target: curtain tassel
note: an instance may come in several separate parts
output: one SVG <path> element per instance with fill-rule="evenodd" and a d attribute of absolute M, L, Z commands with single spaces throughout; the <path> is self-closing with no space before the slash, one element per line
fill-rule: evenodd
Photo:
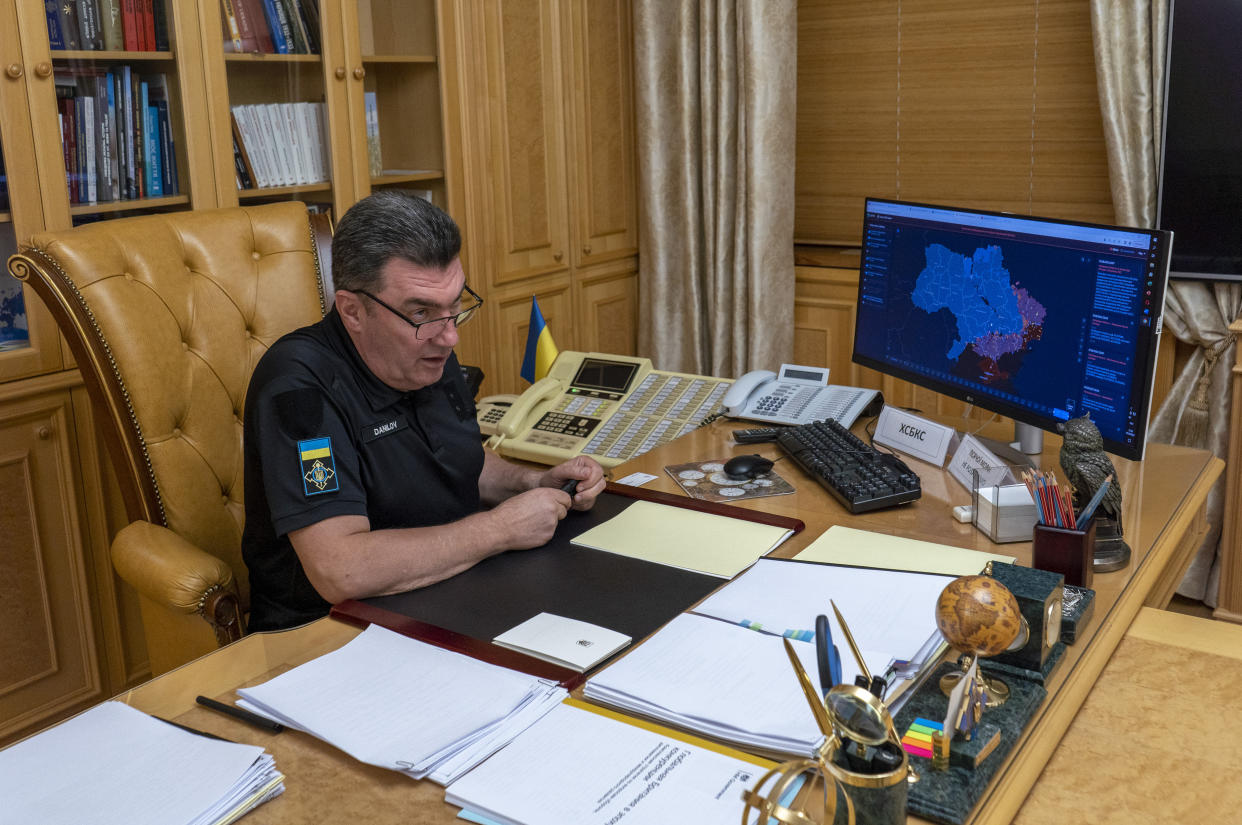
<path fill-rule="evenodd" d="M 1217 361 L 1233 342 L 1234 336 L 1230 335 L 1209 348 L 1204 348 L 1204 361 L 1201 374 L 1183 410 L 1173 443 L 1204 449 L 1208 448 L 1208 440 L 1210 420 L 1209 396 L 1212 382 L 1211 376 Z"/>

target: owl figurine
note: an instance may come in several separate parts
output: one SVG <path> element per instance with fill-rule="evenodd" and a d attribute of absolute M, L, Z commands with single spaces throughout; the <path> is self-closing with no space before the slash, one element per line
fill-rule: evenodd
<path fill-rule="evenodd" d="M 1088 414 L 1065 422 L 1060 428 L 1064 438 L 1059 458 L 1064 475 L 1074 488 L 1074 505 L 1080 511 L 1090 500 L 1108 476 L 1114 477 L 1096 511 L 1097 530 L 1093 568 L 1096 573 L 1124 568 L 1129 561 L 1130 549 L 1122 537 L 1122 492 L 1115 468 L 1104 450 L 1102 436 Z"/>

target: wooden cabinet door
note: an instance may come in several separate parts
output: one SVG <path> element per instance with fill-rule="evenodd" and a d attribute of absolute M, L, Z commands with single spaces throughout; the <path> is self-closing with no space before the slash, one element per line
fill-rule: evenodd
<path fill-rule="evenodd" d="M 0 681 L 0 745 L 106 697 L 97 655 L 88 582 L 90 574 L 82 542 L 72 445 L 72 407 L 69 391 L 57 391 L 0 405 L 0 525 L 4 525 L 0 556 Z"/>
<path fill-rule="evenodd" d="M 42 150 L 58 163 L 60 155 L 59 143 L 36 140 L 30 90 L 51 84 L 51 62 L 42 51 L 38 61 L 28 57 L 18 36 L 18 4 L 11 0 L 0 0 L 0 174 L 8 183 L 0 189 L 0 266 L 27 238 L 47 225 L 47 213 L 58 209 L 67 215 L 68 202 L 62 182 L 60 189 L 45 194 L 41 191 L 38 154 Z M 0 272 L 0 382 L 59 369 L 62 363 L 60 339 L 53 320 L 33 291 L 9 277 L 6 270 Z M 21 4 L 23 12 L 32 12 L 24 6 L 36 4 Z M 41 3 L 36 10 L 43 14 Z"/>
<path fill-rule="evenodd" d="M 633 100 L 632 39 L 630 32 L 630 3 L 625 0 L 592 0 L 592 2 L 565 2 L 566 58 L 565 76 L 568 111 L 567 145 L 569 185 L 569 205 L 573 223 L 573 259 L 576 267 L 635 254 L 637 250 L 635 145 Z"/>
<path fill-rule="evenodd" d="M 563 98 L 561 94 L 560 22 L 554 4 L 547 2 L 504 2 L 488 0 L 483 4 L 483 47 L 486 63 L 486 96 L 489 157 L 477 159 L 487 167 L 481 171 L 491 202 L 487 209 L 492 218 L 494 283 L 503 284 L 568 267 L 568 217 L 566 199 Z"/>

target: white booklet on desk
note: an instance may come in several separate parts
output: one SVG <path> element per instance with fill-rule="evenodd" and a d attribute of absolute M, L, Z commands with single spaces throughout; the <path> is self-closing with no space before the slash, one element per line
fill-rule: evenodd
<path fill-rule="evenodd" d="M 583 672 L 630 644 L 631 638 L 627 635 L 586 622 L 543 612 L 499 635 L 492 641 L 497 645 L 523 653 L 560 666 Z"/>

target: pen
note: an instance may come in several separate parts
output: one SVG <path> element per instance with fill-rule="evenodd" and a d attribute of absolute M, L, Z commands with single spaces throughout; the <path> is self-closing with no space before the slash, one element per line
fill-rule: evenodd
<path fill-rule="evenodd" d="M 840 652 L 833 641 L 827 616 L 821 614 L 817 617 L 815 638 L 819 676 L 821 689 L 824 695 L 842 681 Z"/>
<path fill-rule="evenodd" d="M 220 741 L 229 742 L 233 741 L 214 734 L 191 727 L 159 716 L 152 715 L 153 718 L 196 735 Z"/>
<path fill-rule="evenodd" d="M 226 704 L 204 696 L 200 695 L 195 698 L 197 703 L 204 706 L 264 730 L 274 733 L 279 733 L 284 730 L 285 726 L 242 708 Z"/>
<path fill-rule="evenodd" d="M 840 627 L 844 635 L 861 673 L 866 679 L 869 686 L 872 681 L 872 676 L 850 631 L 842 615 L 836 605 L 834 601 L 830 599 L 830 603 L 833 609 Z"/>
<path fill-rule="evenodd" d="M 562 491 L 573 497 L 576 493 L 579 483 L 578 479 L 570 479 L 563 484 L 560 488 Z"/>
<path fill-rule="evenodd" d="M 1105 479 L 1087 504 L 1080 513 L 1074 525 L 1074 530 L 1082 531 L 1098 507 L 1107 491 L 1113 479 L 1113 475 L 1109 474 Z"/>

